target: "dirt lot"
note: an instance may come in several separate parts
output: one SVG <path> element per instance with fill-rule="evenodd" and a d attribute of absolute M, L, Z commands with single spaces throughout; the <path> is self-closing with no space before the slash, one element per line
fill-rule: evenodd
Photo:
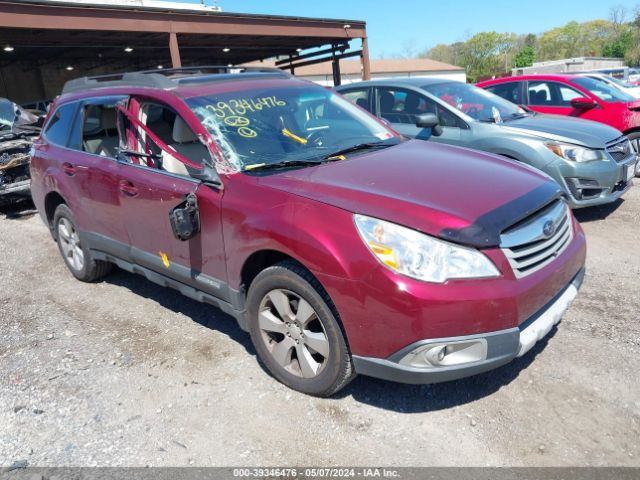
<path fill-rule="evenodd" d="M 428 386 L 406 386 L 360 377 L 334 399 L 316 399 L 293 392 L 272 379 L 260 367 L 248 338 L 230 317 L 120 270 L 98 284 L 83 284 L 72 279 L 39 217 L 29 209 L 0 216 L 0 464 L 59 465 L 196 465 L 200 466 L 257 465 L 299 466 L 354 465 L 404 466 L 439 465 L 640 465 L 640 295 L 640 187 L 635 187 L 620 205 L 578 213 L 589 237 L 588 272 L 582 292 L 556 331 L 524 357 L 499 370 L 457 382 Z"/>

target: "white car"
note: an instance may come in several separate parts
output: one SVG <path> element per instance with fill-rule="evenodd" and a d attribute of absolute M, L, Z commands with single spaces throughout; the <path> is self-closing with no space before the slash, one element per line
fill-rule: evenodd
<path fill-rule="evenodd" d="M 635 82 L 633 83 L 640 81 L 640 69 L 638 68 L 630 68 L 628 72 L 628 81 L 631 82 Z"/>
<path fill-rule="evenodd" d="M 618 89 L 627 93 L 635 98 L 640 98 L 640 86 L 634 85 L 630 83 L 624 81 L 604 74 L 592 74 L 583 74 L 583 76 L 587 76 L 594 79 L 601 81 L 610 85 Z"/>

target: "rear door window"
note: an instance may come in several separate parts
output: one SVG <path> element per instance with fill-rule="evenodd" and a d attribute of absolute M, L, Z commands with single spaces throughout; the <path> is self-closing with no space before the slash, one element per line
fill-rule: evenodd
<path fill-rule="evenodd" d="M 528 85 L 529 104 L 535 106 L 547 106 L 570 107 L 572 99 L 585 96 L 582 93 L 566 85 L 557 82 L 547 81 L 530 81 Z"/>

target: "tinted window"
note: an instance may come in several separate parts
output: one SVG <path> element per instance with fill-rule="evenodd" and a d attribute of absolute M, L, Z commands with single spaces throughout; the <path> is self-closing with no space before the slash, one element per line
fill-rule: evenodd
<path fill-rule="evenodd" d="M 348 91 L 340 92 L 343 96 L 353 103 L 371 112 L 369 97 L 370 95 L 370 91 L 369 87 L 364 89 L 350 90 Z"/>
<path fill-rule="evenodd" d="M 518 104 L 523 104 L 521 93 L 521 84 L 518 82 L 509 82 L 490 86 L 485 89 L 513 103 Z"/>
<path fill-rule="evenodd" d="M 528 86 L 529 100 L 529 105 L 540 106 L 550 106 L 571 107 L 571 100 L 580 97 L 585 97 L 582 93 L 566 85 L 555 82 L 539 81 L 530 81 Z"/>
<path fill-rule="evenodd" d="M 438 104 L 437 109 L 439 122 L 441 126 L 446 127 L 453 127 L 460 128 L 462 125 L 460 119 L 455 115 L 448 110 Z"/>
<path fill-rule="evenodd" d="M 379 116 L 387 120 L 392 123 L 415 124 L 417 115 L 425 113 L 437 113 L 435 102 L 422 95 L 409 90 L 394 88 L 382 87 L 378 89 L 378 96 L 377 100 Z"/>
<path fill-rule="evenodd" d="M 76 109 L 76 103 L 71 103 L 62 105 L 55 111 L 48 123 L 45 133 L 47 140 L 54 144 L 61 146 L 68 146 L 69 137 L 74 121 L 74 117 Z"/>

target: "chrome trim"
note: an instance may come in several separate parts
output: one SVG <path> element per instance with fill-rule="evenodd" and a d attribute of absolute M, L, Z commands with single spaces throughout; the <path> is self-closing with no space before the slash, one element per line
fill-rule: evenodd
<path fill-rule="evenodd" d="M 567 248 L 573 238 L 573 224 L 569 207 L 564 200 L 558 200 L 535 214 L 502 233 L 500 246 L 510 265 L 517 279 L 531 274 L 543 268 L 550 263 Z"/>
<path fill-rule="evenodd" d="M 606 151 L 613 160 L 617 163 L 622 163 L 632 157 L 635 153 L 630 142 L 627 137 L 620 137 L 619 139 L 606 145 Z"/>

